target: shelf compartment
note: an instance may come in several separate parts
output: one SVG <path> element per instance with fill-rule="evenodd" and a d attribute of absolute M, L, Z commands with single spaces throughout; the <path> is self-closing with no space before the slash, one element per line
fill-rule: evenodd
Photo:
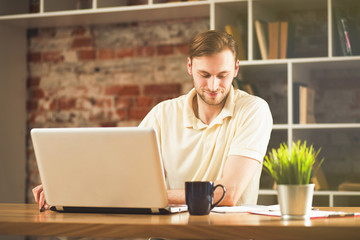
<path fill-rule="evenodd" d="M 296 84 L 300 83 L 311 91 L 315 99 L 311 100 L 311 95 L 294 96 L 293 102 L 300 104 L 308 98 L 308 109 L 313 109 L 313 111 L 303 111 L 299 108 L 294 107 L 293 111 L 308 121 L 294 121 L 294 123 L 307 123 L 312 124 L 316 123 L 325 124 L 355 124 L 360 123 L 360 89 L 359 85 L 360 73 L 360 60 L 355 60 L 351 61 L 314 62 L 304 63 L 298 63 L 293 65 L 293 75 L 294 89 L 296 89 Z"/>
<path fill-rule="evenodd" d="M 334 0 L 332 7 L 332 19 L 333 55 L 336 56 L 360 56 L 360 44 L 359 46 L 360 38 L 360 2 L 356 0 Z M 348 43 L 351 46 L 348 49 Z"/>
<path fill-rule="evenodd" d="M 307 141 L 308 145 L 313 144 L 315 149 L 321 149 L 318 159 L 325 158 L 321 168 L 327 181 L 328 189 L 333 190 L 337 190 L 339 185 L 344 182 L 360 182 L 360 178 L 359 174 L 360 168 L 360 128 L 347 129 L 293 129 L 293 137 L 294 141 L 300 140 Z"/>
<path fill-rule="evenodd" d="M 224 2 L 215 4 L 215 17 L 214 15 L 215 30 L 226 31 L 231 34 L 231 33 L 226 30 L 226 25 L 227 27 L 231 26 L 234 30 L 232 31 L 238 31 L 234 35 L 237 42 L 239 46 L 241 54 L 239 54 L 239 60 L 244 60 L 248 59 L 248 37 L 247 39 L 248 33 L 248 1 L 241 1 L 237 2 Z M 236 39 L 236 34 L 240 37 Z"/>
<path fill-rule="evenodd" d="M 75 10 L 86 9 L 91 9 L 92 7 L 92 0 L 60 0 L 62 1 L 54 0 L 44 0 L 44 12 L 63 11 Z"/>
<path fill-rule="evenodd" d="M 254 29 L 253 32 L 253 59 L 262 59 L 256 34 L 255 21 L 258 20 L 264 23 L 265 35 L 268 48 L 268 53 L 273 51 L 277 52 L 275 47 L 270 47 L 270 45 L 274 46 L 275 45 L 269 42 L 269 22 L 288 22 L 288 27 L 287 34 L 286 58 L 297 58 L 320 57 L 324 57 L 328 56 L 328 35 L 327 12 L 327 0 L 322 0 L 314 1 L 308 0 L 304 1 L 290 0 L 259 0 L 253 2 L 253 15 L 252 24 Z M 276 54 L 270 54 L 276 59 L 281 57 Z M 282 44 L 274 44 L 280 48 L 282 48 Z M 270 42 L 277 42 L 276 38 L 271 38 L 276 40 Z M 274 35 L 281 36 L 281 33 L 279 33 Z"/>
<path fill-rule="evenodd" d="M 334 207 L 359 207 L 360 205 L 360 196 L 353 195 L 349 195 L 343 196 L 337 195 L 335 196 L 334 197 Z"/>
<path fill-rule="evenodd" d="M 269 105 L 270 109 L 272 113 L 274 124 L 283 124 L 287 123 L 287 114 L 288 110 L 287 105 L 287 64 L 279 63 L 280 64 L 246 65 L 240 65 L 240 77 L 242 81 L 250 83 L 254 86 L 255 90 L 254 89 L 255 94 L 264 99 Z"/>
<path fill-rule="evenodd" d="M 11 0 L 3 0 L 0 9 L 0 16 L 5 15 L 21 14 L 25 14 L 30 12 L 30 0 L 19 0 L 15 1 Z"/>

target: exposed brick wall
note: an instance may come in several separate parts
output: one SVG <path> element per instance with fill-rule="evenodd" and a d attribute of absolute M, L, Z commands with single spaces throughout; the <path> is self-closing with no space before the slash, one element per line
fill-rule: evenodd
<path fill-rule="evenodd" d="M 192 81 L 186 70 L 188 43 L 193 36 L 198 32 L 209 29 L 209 20 L 201 18 L 175 20 L 87 26 L 76 26 L 56 28 L 32 29 L 28 31 L 28 77 L 27 81 L 28 93 L 27 105 L 28 117 L 28 129 L 39 127 L 134 126 L 138 125 L 152 107 L 163 100 L 179 96 L 192 88 Z M 30 138 L 28 138 L 28 201 L 33 202 L 31 189 L 40 183 L 37 167 Z"/>

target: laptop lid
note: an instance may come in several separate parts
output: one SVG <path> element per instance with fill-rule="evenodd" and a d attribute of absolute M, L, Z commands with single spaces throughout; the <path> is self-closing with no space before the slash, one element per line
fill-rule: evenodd
<path fill-rule="evenodd" d="M 148 208 L 153 209 L 166 208 L 168 204 L 163 168 L 155 132 L 152 128 L 121 127 L 117 128 L 48 128 L 32 129 L 31 134 L 34 150 L 47 203 L 58 208 L 67 207 L 110 208 Z"/>

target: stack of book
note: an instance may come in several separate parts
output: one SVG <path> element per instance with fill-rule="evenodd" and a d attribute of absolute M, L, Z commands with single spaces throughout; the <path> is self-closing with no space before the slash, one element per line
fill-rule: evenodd
<path fill-rule="evenodd" d="M 291 42 L 289 40 L 289 36 L 291 36 L 291 29 L 293 29 L 289 27 L 289 22 L 285 21 L 281 21 L 265 22 L 259 20 L 255 20 L 255 29 L 259 47 L 262 60 L 271 59 L 284 59 L 289 57 L 289 47 Z"/>

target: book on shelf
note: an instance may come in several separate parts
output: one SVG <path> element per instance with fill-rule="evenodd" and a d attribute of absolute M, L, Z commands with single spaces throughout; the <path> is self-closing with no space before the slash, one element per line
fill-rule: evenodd
<path fill-rule="evenodd" d="M 280 50 L 279 54 L 279 58 L 281 59 L 285 59 L 287 56 L 288 38 L 288 22 L 284 21 L 283 21 L 281 22 L 280 23 L 280 40 L 279 45 L 280 43 L 279 50 Z"/>
<path fill-rule="evenodd" d="M 255 20 L 255 28 L 258 44 L 260 50 L 261 58 L 264 60 L 268 59 L 268 49 L 267 32 L 266 23 L 263 22 L 259 20 Z"/>
<path fill-rule="evenodd" d="M 292 45 L 293 25 L 287 21 L 277 21 L 269 22 L 265 23 L 259 20 L 255 20 L 255 29 L 262 60 L 263 59 L 284 59 L 290 56 L 291 47 Z"/>
<path fill-rule="evenodd" d="M 356 28 L 355 22 L 348 16 L 347 15 L 343 9 L 339 8 L 334 8 L 333 12 L 334 14 L 334 22 L 336 27 L 338 40 L 341 50 L 342 55 L 345 56 L 359 55 L 360 53 L 360 44 L 359 42 L 360 40 L 358 36 L 358 32 Z"/>
<path fill-rule="evenodd" d="M 239 29 L 233 25 L 228 24 L 228 25 L 225 26 L 225 30 L 228 34 L 232 35 L 236 42 L 238 46 L 238 59 L 241 60 L 246 60 L 246 56 L 244 42 L 243 40 Z"/>
<path fill-rule="evenodd" d="M 345 182 L 341 183 L 338 187 L 338 190 L 341 191 L 360 191 L 360 183 Z"/>
<path fill-rule="evenodd" d="M 293 122 L 295 123 L 304 124 L 315 123 L 314 105 L 315 101 L 315 90 L 311 88 L 305 84 L 301 83 L 294 83 L 293 88 Z"/>
<path fill-rule="evenodd" d="M 276 21 L 274 22 L 269 22 L 268 25 L 268 29 L 269 49 L 268 58 L 271 59 L 278 59 L 279 57 L 279 50 L 280 38 L 279 40 L 280 32 L 280 22 Z"/>

